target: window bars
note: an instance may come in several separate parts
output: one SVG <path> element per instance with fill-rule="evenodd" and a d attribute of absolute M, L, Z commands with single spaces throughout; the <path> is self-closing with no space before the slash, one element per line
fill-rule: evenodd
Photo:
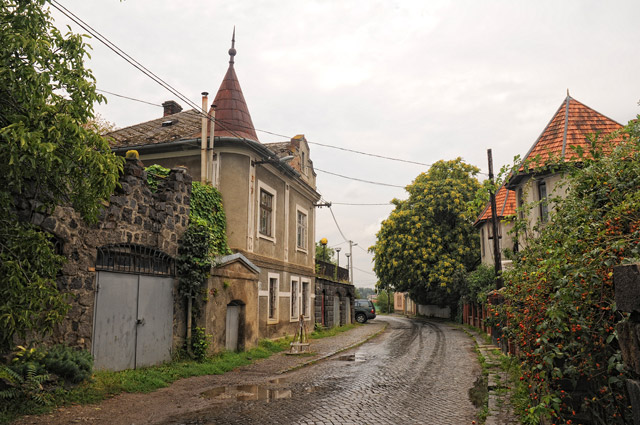
<path fill-rule="evenodd" d="M 146 246 L 135 244 L 115 244 L 97 248 L 96 270 L 125 273 L 130 273 L 161 276 L 175 276 L 175 264 L 174 259 L 164 252 Z"/>

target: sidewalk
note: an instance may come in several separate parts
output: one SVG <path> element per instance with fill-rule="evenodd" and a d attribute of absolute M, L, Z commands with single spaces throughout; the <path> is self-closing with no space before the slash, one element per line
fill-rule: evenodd
<path fill-rule="evenodd" d="M 465 328 L 465 331 L 469 333 L 474 339 L 477 347 L 480 353 L 484 358 L 488 369 L 488 415 L 484 425 L 516 425 L 520 423 L 513 411 L 510 401 L 511 390 L 509 384 L 507 373 L 503 371 L 500 366 L 500 358 L 502 355 L 498 347 L 492 344 L 486 344 L 482 335 L 469 328 Z"/>
<path fill-rule="evenodd" d="M 249 371 L 257 373 L 275 373 L 282 374 L 322 360 L 332 356 L 339 352 L 347 350 L 363 343 L 384 331 L 387 325 L 385 322 L 373 321 L 334 336 L 320 339 L 310 339 L 310 347 L 311 355 L 289 355 L 285 352 L 276 354 L 267 359 L 252 364 L 238 369 L 244 371 Z"/>

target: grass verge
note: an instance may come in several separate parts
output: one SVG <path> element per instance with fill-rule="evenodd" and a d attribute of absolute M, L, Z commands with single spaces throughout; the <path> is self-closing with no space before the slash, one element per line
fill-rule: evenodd
<path fill-rule="evenodd" d="M 208 358 L 201 362 L 190 359 L 177 359 L 162 365 L 116 372 L 102 371 L 94 371 L 91 381 L 67 388 L 59 387 L 52 389 L 53 401 L 48 405 L 44 406 L 25 400 L 13 400 L 9 402 L 0 399 L 0 424 L 7 424 L 21 416 L 26 415 L 47 413 L 60 406 L 95 403 L 122 393 L 148 393 L 167 386 L 179 379 L 207 375 L 218 375 L 249 364 L 256 360 L 265 358 L 288 349 L 291 337 L 274 340 L 262 340 L 256 348 L 243 352 L 223 352 Z M 356 323 L 333 328 L 316 330 L 309 335 L 311 339 L 320 339 L 337 335 L 361 325 Z"/>
<path fill-rule="evenodd" d="M 224 352 L 208 358 L 201 362 L 193 360 L 178 359 L 162 365 L 144 368 L 127 370 L 117 372 L 101 371 L 95 371 L 90 382 L 86 382 L 70 388 L 57 387 L 53 391 L 53 400 L 48 406 L 42 406 L 23 400 L 0 401 L 0 424 L 7 424 L 21 415 L 46 413 L 59 406 L 94 403 L 124 392 L 135 393 L 135 392 L 148 393 L 167 386 L 179 379 L 197 376 L 222 374 L 238 367 L 250 364 L 255 360 L 269 357 L 273 354 L 283 351 L 289 347 L 290 337 L 277 340 L 262 340 L 257 347 L 244 352 Z"/>

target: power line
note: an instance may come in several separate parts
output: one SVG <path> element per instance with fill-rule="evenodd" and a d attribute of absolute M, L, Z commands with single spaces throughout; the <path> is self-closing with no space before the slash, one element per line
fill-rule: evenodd
<path fill-rule="evenodd" d="M 378 277 L 375 274 L 368 271 L 363 270 L 354 266 L 353 269 L 354 267 L 354 269 L 366 274 Z"/>
<path fill-rule="evenodd" d="M 162 106 L 161 104 L 157 104 L 143 100 L 138 99 L 123 95 L 122 95 L 108 91 L 96 88 L 96 91 L 105 93 L 118 97 L 146 104 L 159 107 L 163 107 Z"/>
<path fill-rule="evenodd" d="M 332 205 L 337 205 L 356 206 L 387 206 L 392 205 L 391 202 L 383 203 L 350 203 L 332 202 Z"/>
<path fill-rule="evenodd" d="M 342 231 L 332 210 L 331 206 L 329 206 L 329 210 L 332 216 L 338 230 L 341 236 L 343 237 L 344 241 L 348 241 L 348 240 Z"/>
<path fill-rule="evenodd" d="M 404 188 L 406 186 L 395 185 L 384 183 L 371 181 L 347 176 L 331 172 L 319 169 L 314 167 L 314 171 L 318 171 L 323 173 L 332 175 L 347 179 L 376 185 L 392 187 L 400 188 Z"/>
<path fill-rule="evenodd" d="M 57 2 L 57 0 L 51 0 L 52 6 L 95 38 L 127 62 L 165 89 L 193 108 L 197 113 L 213 122 L 215 120 L 210 115 L 199 106 L 194 103 L 187 97 L 151 71 L 125 52 L 107 38 L 94 29 L 75 14 Z M 222 123 L 218 123 L 221 127 L 240 139 L 245 139 L 233 131 L 227 128 Z"/>

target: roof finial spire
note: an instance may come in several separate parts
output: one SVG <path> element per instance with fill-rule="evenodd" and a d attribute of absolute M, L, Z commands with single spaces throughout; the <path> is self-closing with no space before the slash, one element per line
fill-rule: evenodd
<path fill-rule="evenodd" d="M 230 49 L 229 50 L 230 60 L 229 62 L 232 66 L 234 63 L 234 56 L 236 55 L 235 42 L 235 27 L 234 25 L 232 40 L 232 45 Z"/>
<path fill-rule="evenodd" d="M 569 87 L 568 89 L 567 87 L 567 97 L 570 97 Z"/>

